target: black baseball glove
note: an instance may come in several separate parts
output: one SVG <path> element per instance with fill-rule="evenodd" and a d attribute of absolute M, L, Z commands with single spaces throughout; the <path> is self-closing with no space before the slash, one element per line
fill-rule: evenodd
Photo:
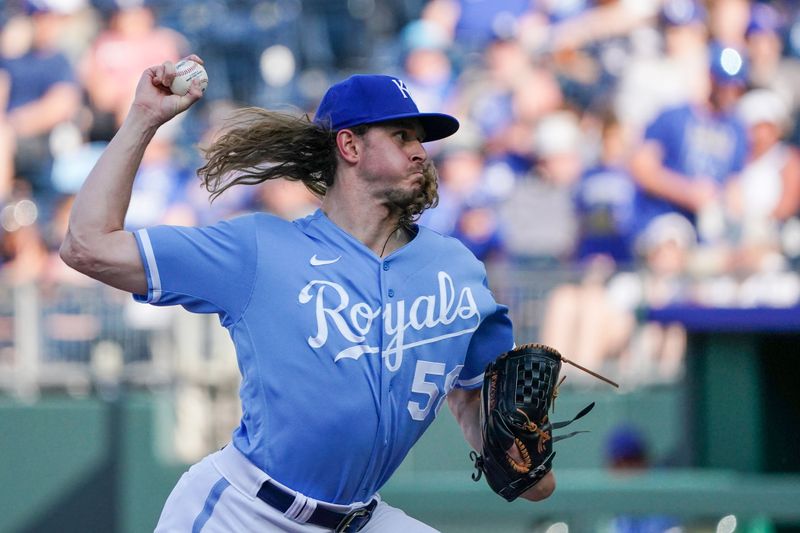
<path fill-rule="evenodd" d="M 570 421 L 552 423 L 548 415 L 558 394 L 559 376 L 562 361 L 575 364 L 563 358 L 557 350 L 542 344 L 525 344 L 503 354 L 486 368 L 481 396 L 480 416 L 483 441 L 482 453 L 470 452 L 477 471 L 472 477 L 477 482 L 484 473 L 488 483 L 493 490 L 508 501 L 512 501 L 539 482 L 551 469 L 554 456 L 553 443 L 581 432 L 554 437 L 551 430 L 563 427 L 585 415 L 595 406 L 592 402 Z M 518 453 L 511 454 L 515 445 Z M 601 379 L 606 379 L 586 370 Z"/>

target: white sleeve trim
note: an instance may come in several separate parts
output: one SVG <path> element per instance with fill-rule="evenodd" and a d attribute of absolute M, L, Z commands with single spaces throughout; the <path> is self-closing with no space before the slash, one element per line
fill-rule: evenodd
<path fill-rule="evenodd" d="M 458 380 L 455 385 L 460 388 L 469 388 L 482 383 L 484 379 L 484 374 L 486 373 L 481 373 L 481 374 L 470 379 L 466 380 Z M 512 349 L 517 347 L 516 343 L 514 343 Z"/>
<path fill-rule="evenodd" d="M 466 380 L 458 380 L 455 384 L 461 388 L 467 388 L 478 384 L 483 382 L 484 377 L 484 373 L 481 374 L 473 378 Z"/>
<path fill-rule="evenodd" d="M 149 236 L 146 229 L 140 229 L 138 232 L 144 253 L 150 275 L 151 289 L 151 294 L 149 299 L 149 303 L 155 303 L 159 301 L 162 295 L 162 291 L 159 273 L 152 246 Z"/>

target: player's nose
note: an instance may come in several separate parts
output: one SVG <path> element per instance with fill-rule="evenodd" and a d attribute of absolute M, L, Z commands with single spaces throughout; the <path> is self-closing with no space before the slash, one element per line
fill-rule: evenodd
<path fill-rule="evenodd" d="M 415 141 L 411 149 L 410 157 L 413 162 L 418 163 L 424 163 L 427 159 L 427 153 L 421 142 Z"/>

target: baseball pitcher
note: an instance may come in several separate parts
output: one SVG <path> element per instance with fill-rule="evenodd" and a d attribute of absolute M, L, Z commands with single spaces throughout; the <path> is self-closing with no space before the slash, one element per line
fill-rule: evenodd
<path fill-rule="evenodd" d="M 330 87 L 312 120 L 258 109 L 243 109 L 235 123 L 206 150 L 207 162 L 198 173 L 213 196 L 232 186 L 256 184 L 275 178 L 299 180 L 321 198 L 321 208 L 308 217 L 290 222 L 264 213 L 248 214 L 207 227 L 158 226 L 131 233 L 122 229 L 133 181 L 144 150 L 159 127 L 203 97 L 197 80 L 182 97 L 169 91 L 176 69 L 168 62 L 143 72 L 129 115 L 77 194 L 61 256 L 72 267 L 107 284 L 132 293 L 136 300 L 155 305 L 180 305 L 195 313 L 216 313 L 234 341 L 241 375 L 242 417 L 229 445 L 189 468 L 169 496 L 155 530 L 162 532 L 326 531 L 429 532 L 434 530 L 381 500 L 378 492 L 447 402 L 475 453 L 473 460 L 503 497 L 542 500 L 555 490 L 548 418 L 529 412 L 518 430 L 530 434 L 532 445 L 525 447 L 503 436 L 489 439 L 497 405 L 488 400 L 482 410 L 481 397 L 487 365 L 514 348 L 507 308 L 497 303 L 488 288 L 484 266 L 459 242 L 414 224 L 419 215 L 437 202 L 436 174 L 422 143 L 447 137 L 459 129 L 458 121 L 450 115 L 419 112 L 404 82 L 391 76 L 356 75 Z M 560 363 L 551 353 L 538 363 L 521 365 L 525 390 L 546 410 L 554 395 Z M 502 470 L 517 465 L 508 476 Z"/>

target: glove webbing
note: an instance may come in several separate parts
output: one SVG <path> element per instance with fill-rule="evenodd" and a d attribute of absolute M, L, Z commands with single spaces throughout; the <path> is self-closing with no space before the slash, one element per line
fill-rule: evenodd
<path fill-rule="evenodd" d="M 619 384 L 610 379 L 599 374 L 562 356 L 558 351 L 549 346 L 538 343 L 530 343 L 519 347 L 522 348 L 528 347 L 533 348 L 537 348 L 548 352 L 558 357 L 562 362 L 567 363 L 617 388 L 619 388 Z M 553 394 L 553 400 L 558 396 L 558 388 L 566 377 L 562 377 L 558 384 L 554 389 Z"/>

